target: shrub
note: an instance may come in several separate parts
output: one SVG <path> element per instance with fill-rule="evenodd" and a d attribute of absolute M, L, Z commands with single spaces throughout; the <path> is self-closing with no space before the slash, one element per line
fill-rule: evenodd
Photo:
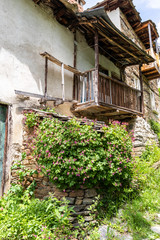
<path fill-rule="evenodd" d="M 34 156 L 40 165 L 39 171 L 41 171 L 49 177 L 50 181 L 56 184 L 60 189 L 73 188 L 102 186 L 121 190 L 120 189 L 129 185 L 132 177 L 133 161 L 131 154 L 132 150 L 132 146 L 131 135 L 126 130 L 126 126 L 122 125 L 118 122 L 114 122 L 106 126 L 101 126 L 101 133 L 96 131 L 94 128 L 94 122 L 91 123 L 87 122 L 83 125 L 75 119 L 65 122 L 60 121 L 54 118 L 46 118 L 37 124 L 33 141 L 32 149 L 34 153 Z M 26 118 L 30 118 L 30 114 L 28 114 Z"/>
<path fill-rule="evenodd" d="M 40 201 L 42 200 L 31 198 L 31 200 L 27 190 L 23 192 L 23 188 L 19 185 L 14 185 L 16 186 L 12 186 L 8 194 L 0 199 L 0 239 L 7 240 L 11 239 L 14 240 L 20 240 L 25 239 L 30 240 L 34 239 L 38 240 L 43 239 L 70 239 L 70 226 L 69 221 L 70 211 L 66 203 L 59 201 L 55 198 L 51 197 L 46 200 Z M 65 238 L 66 235 L 69 238 Z"/>

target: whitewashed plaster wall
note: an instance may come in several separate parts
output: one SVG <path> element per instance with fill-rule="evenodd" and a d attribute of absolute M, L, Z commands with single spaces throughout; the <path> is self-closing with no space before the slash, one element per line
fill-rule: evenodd
<path fill-rule="evenodd" d="M 67 28 L 59 24 L 54 17 L 52 11 L 45 7 L 34 4 L 32 0 L 1 0 L 0 15 L 1 16 L 0 27 L 0 103 L 8 102 L 11 106 L 10 109 L 12 122 L 11 127 L 10 141 L 8 157 L 9 161 L 14 158 L 11 155 L 15 155 L 14 150 L 16 143 L 16 148 L 22 144 L 22 119 L 21 110 L 25 107 L 34 107 L 39 105 L 38 99 L 23 99 L 15 94 L 14 90 L 29 92 L 39 94 L 44 94 L 44 86 L 45 64 L 44 58 L 40 57 L 40 53 L 47 52 L 66 64 L 73 66 L 74 46 L 74 35 Z M 88 70 L 94 67 L 94 50 L 88 47 L 85 38 L 78 32 L 78 37 L 77 68 L 82 71 Z M 50 62 L 49 61 L 48 82 L 48 96 L 61 97 L 61 68 Z M 65 70 L 65 98 L 71 100 L 72 98 L 73 74 Z M 119 73 L 118 68 L 111 62 L 104 57 L 100 55 L 100 64 L 110 70 Z M 7 161 L 7 172 L 9 169 L 10 163 Z"/>
<path fill-rule="evenodd" d="M 107 15 L 108 15 L 110 19 L 119 30 L 121 30 L 121 26 L 120 13 L 120 9 L 118 8 L 112 11 L 107 11 Z"/>

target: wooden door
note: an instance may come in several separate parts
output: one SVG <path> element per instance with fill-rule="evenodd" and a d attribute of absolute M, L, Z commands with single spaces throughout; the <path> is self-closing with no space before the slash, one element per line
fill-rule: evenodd
<path fill-rule="evenodd" d="M 3 105 L 0 105 L 0 195 L 2 195 L 2 189 L 3 179 L 4 157 L 6 142 L 5 143 L 6 139 L 6 127 L 7 111 L 7 106 Z"/>

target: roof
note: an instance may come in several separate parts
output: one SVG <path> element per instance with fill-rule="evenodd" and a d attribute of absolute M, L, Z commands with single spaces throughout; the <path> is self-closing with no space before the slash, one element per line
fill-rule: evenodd
<path fill-rule="evenodd" d="M 151 29 L 152 41 L 156 40 L 159 36 L 155 23 L 151 20 L 150 20 L 143 22 L 135 28 L 135 31 L 136 33 L 139 37 L 145 46 L 147 50 L 148 48 L 149 50 L 150 46 L 149 39 L 148 26 L 150 23 Z"/>
<path fill-rule="evenodd" d="M 137 34 L 140 39 L 147 49 L 148 48 L 149 48 L 148 26 L 146 23 L 150 22 L 152 26 L 152 41 L 159 37 L 157 29 L 155 24 L 153 21 L 149 20 L 145 22 L 141 22 L 142 19 L 141 18 L 139 13 L 136 9 L 134 5 L 132 0 L 105 0 L 101 2 L 90 8 L 89 10 L 98 8 L 103 6 L 106 11 L 112 11 L 118 8 L 118 6 L 126 17 L 128 21 Z M 147 38 L 148 36 L 148 40 Z"/>
<path fill-rule="evenodd" d="M 94 40 L 95 28 L 98 32 L 99 38 L 99 47 L 100 53 L 107 57 L 108 58 L 112 61 L 118 66 L 122 66 L 139 65 L 139 64 L 152 62 L 155 60 L 154 59 L 127 37 L 112 23 L 105 10 L 106 9 L 102 7 L 100 8 L 76 14 L 79 18 L 79 30 L 81 30 L 84 34 L 86 38 L 88 43 L 90 46 L 94 46 Z"/>
<path fill-rule="evenodd" d="M 68 0 L 38 0 L 47 6 L 51 7 L 56 18 L 59 22 L 67 27 L 72 30 L 76 30 L 77 29 L 81 31 L 86 38 L 87 42 L 90 47 L 94 47 L 94 43 L 95 29 L 97 29 L 99 36 L 99 49 L 101 54 L 105 56 L 113 62 L 119 67 L 123 66 L 136 65 L 152 62 L 155 60 L 144 51 L 135 44 L 128 38 L 118 29 L 115 26 L 111 21 L 103 7 L 96 9 L 88 11 L 75 13 L 74 5 L 68 3 Z"/>
<path fill-rule="evenodd" d="M 136 9 L 134 5 L 132 0 L 105 0 L 103 1 L 98 3 L 94 6 L 89 9 L 89 10 L 101 7 L 104 7 L 106 11 L 112 11 L 118 8 L 119 7 L 123 13 L 127 18 L 129 22 L 133 28 L 141 22 L 141 18 L 139 13 Z"/>

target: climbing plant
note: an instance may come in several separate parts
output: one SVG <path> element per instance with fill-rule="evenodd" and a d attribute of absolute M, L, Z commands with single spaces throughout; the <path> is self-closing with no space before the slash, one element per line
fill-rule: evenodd
<path fill-rule="evenodd" d="M 132 147 L 133 133 L 128 134 L 125 123 L 121 125 L 118 121 L 113 122 L 108 125 L 102 125 L 99 132 L 94 128 L 95 122 L 88 122 L 87 119 L 85 124 L 81 124 L 81 122 L 74 118 L 66 122 L 60 121 L 54 118 L 45 118 L 40 121 L 37 117 L 33 118 L 33 113 L 26 113 L 26 123 L 29 127 L 33 125 L 34 127 L 34 134 L 31 147 L 33 152 L 34 157 L 37 161 L 39 165 L 38 171 L 48 176 L 51 182 L 55 183 L 59 188 L 65 190 L 68 188 L 81 188 L 86 187 L 90 188 L 96 186 L 113 188 L 119 190 L 128 186 L 132 178 L 132 172 L 134 164 L 134 161 L 131 154 L 132 152 Z M 27 119 L 31 119 L 31 115 L 34 122 L 33 124 Z"/>

